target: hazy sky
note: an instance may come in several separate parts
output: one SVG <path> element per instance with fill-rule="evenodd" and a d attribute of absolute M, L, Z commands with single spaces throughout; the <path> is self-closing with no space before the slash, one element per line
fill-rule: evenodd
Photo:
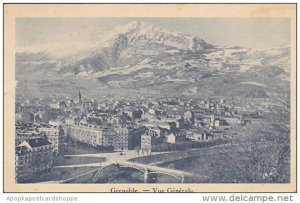
<path fill-rule="evenodd" d="M 16 47 L 25 47 L 37 45 L 44 43 L 73 43 L 75 42 L 82 43 L 100 34 L 110 30 L 117 26 L 124 25 L 133 21 L 140 21 L 153 24 L 165 29 L 200 37 L 210 43 L 217 45 L 241 46 L 255 48 L 266 48 L 290 45 L 290 21 L 286 18 L 211 18 L 21 18 L 16 20 Z"/>

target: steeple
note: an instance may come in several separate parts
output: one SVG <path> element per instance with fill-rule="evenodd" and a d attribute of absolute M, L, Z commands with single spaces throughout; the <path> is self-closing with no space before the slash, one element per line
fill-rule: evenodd
<path fill-rule="evenodd" d="M 82 104 L 81 95 L 81 93 L 79 89 L 78 100 L 79 104 Z"/>

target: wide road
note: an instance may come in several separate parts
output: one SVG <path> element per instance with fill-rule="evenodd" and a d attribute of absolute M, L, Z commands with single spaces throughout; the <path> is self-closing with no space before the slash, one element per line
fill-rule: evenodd
<path fill-rule="evenodd" d="M 99 166 L 103 167 L 120 162 L 128 161 L 128 160 L 140 157 L 147 157 L 150 155 L 145 155 L 139 154 L 134 150 L 129 150 L 121 152 L 101 153 L 81 154 L 69 155 L 65 155 L 65 157 L 92 157 L 105 158 L 106 160 L 102 162 L 83 164 L 67 165 L 55 166 L 52 168 L 59 168 L 76 167 L 95 166 Z M 246 147 L 248 147 L 254 143 L 243 143 L 239 144 L 224 144 L 216 146 L 205 148 L 198 148 L 186 150 L 188 152 L 196 152 L 198 156 L 205 155 L 209 155 L 221 153 L 227 153 L 234 150 L 244 151 Z M 178 156 L 175 154 L 180 154 L 185 151 L 169 151 L 167 152 L 152 152 L 151 155 L 170 154 L 174 155 L 171 160 L 164 160 L 148 163 L 148 165 L 156 165 L 161 164 L 165 162 L 178 160 L 180 159 L 187 158 L 191 156 L 195 156 L 194 153 L 189 154 L 185 157 L 186 156 Z M 270 142 L 259 142 L 254 144 L 260 146 L 271 144 Z"/>
<path fill-rule="evenodd" d="M 101 158 L 105 158 L 106 160 L 102 162 L 91 163 L 85 164 L 65 165 L 55 166 L 52 168 L 61 168 L 76 167 L 95 166 L 99 166 L 103 167 L 119 162 L 123 161 L 127 161 L 127 160 L 139 157 L 145 157 L 150 155 L 146 155 L 138 154 L 137 151 L 133 150 L 128 150 L 126 151 L 119 152 L 103 153 L 98 153 L 84 154 L 66 155 L 63 157 L 88 157 Z M 171 153 L 169 152 L 152 152 L 151 155 L 162 154 L 167 153 Z"/>

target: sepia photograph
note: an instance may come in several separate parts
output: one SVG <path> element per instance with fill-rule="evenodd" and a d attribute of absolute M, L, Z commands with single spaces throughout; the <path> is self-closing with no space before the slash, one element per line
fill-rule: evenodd
<path fill-rule="evenodd" d="M 5 152 L 5 163 L 10 162 L 5 168 L 7 187 L 15 191 L 66 191 L 73 186 L 78 186 L 76 191 L 125 192 L 159 192 L 161 186 L 170 190 L 188 192 L 198 192 L 207 186 L 209 191 L 220 192 L 226 187 L 233 187 L 232 191 L 239 190 L 248 191 L 262 186 L 261 192 L 274 191 L 295 191 L 296 103 L 295 8 L 293 4 L 277 5 L 237 5 L 246 10 L 250 10 L 253 15 L 243 16 L 234 13 L 225 17 L 226 5 L 198 5 L 177 8 L 178 13 L 193 11 L 191 7 L 212 9 L 218 7 L 216 14 L 204 16 L 191 12 L 188 17 L 179 14 L 158 16 L 149 9 L 145 15 L 130 16 L 126 13 L 114 16 L 98 14 L 85 16 L 65 16 L 62 11 L 67 7 L 81 9 L 81 5 L 58 5 L 58 10 L 50 5 L 7 5 L 4 20 L 11 28 L 4 29 L 5 59 L 11 63 L 4 66 L 5 83 L 4 88 L 10 95 L 4 99 L 4 107 L 8 109 L 5 114 L 4 126 L 7 130 L 4 137 Z M 112 5 L 98 5 L 101 11 L 110 6 L 113 14 L 129 6 L 136 10 L 140 9 L 139 5 L 118 5 L 118 9 Z M 260 15 L 263 6 L 270 7 L 271 17 Z M 48 10 L 52 15 L 41 16 L 40 10 Z M 159 7 L 164 5 L 144 5 L 144 8 Z M 165 5 L 171 11 L 176 5 Z M 16 14 L 20 8 L 25 12 Z M 9 37 L 12 28 L 15 32 Z M 213 189 L 214 184 L 221 186 Z M 272 6 L 280 8 L 272 10 Z M 6 102 L 9 96 L 9 106 Z"/>

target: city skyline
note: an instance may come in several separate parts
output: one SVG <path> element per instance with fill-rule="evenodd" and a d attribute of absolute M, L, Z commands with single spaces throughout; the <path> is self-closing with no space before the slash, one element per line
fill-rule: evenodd
<path fill-rule="evenodd" d="M 289 169 L 290 157 L 289 151 L 290 141 L 288 132 L 289 120 L 284 119 L 289 115 L 290 50 L 289 45 L 289 29 L 277 29 L 279 26 L 289 28 L 288 19 L 151 19 L 75 19 L 58 18 L 54 19 L 17 19 L 17 44 L 30 44 L 31 51 L 16 52 L 17 99 L 16 104 L 16 182 L 21 183 L 36 183 L 48 181 L 55 183 L 92 183 L 96 184 L 128 181 L 132 183 L 236 183 L 286 183 L 290 181 Z M 50 158 L 48 162 L 34 152 L 38 150 L 45 151 Z M 243 42 L 251 44 L 252 48 L 243 48 Z M 279 157 L 272 146 L 276 146 L 281 152 Z M 223 43 L 226 47 L 218 46 L 212 42 Z M 206 158 L 203 166 L 203 157 L 208 153 L 210 158 Z M 256 169 L 256 159 L 261 160 Z M 257 45 L 266 49 L 256 50 Z M 85 177 L 86 171 L 90 174 L 89 178 Z M 263 150 L 262 154 L 252 153 Z M 225 167 L 227 172 L 219 171 Z M 77 172 L 78 166 L 82 171 Z"/>

